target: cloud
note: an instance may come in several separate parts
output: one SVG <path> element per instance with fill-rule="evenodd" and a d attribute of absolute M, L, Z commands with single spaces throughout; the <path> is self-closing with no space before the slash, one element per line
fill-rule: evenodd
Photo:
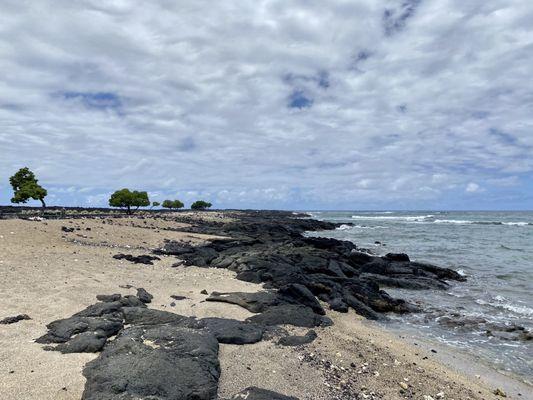
<path fill-rule="evenodd" d="M 18 168 L 28 165 L 61 204 L 105 205 L 107 194 L 124 186 L 187 199 L 202 196 L 220 207 L 319 208 L 409 208 L 528 207 L 533 191 L 529 182 L 533 176 L 533 85 L 528 66 L 533 65 L 532 3 L 522 0 L 462 1 L 379 0 L 312 2 L 297 0 L 229 0 L 224 2 L 155 0 L 139 6 L 131 1 L 48 0 L 26 3 L 4 0 L 0 20 L 0 202 L 9 202 L 8 177 Z M 470 183 L 483 182 L 483 198 L 464 191 Z M 82 192 L 66 188 L 91 188 Z"/>
<path fill-rule="evenodd" d="M 466 187 L 465 191 L 468 193 L 475 193 L 480 191 L 481 190 L 480 186 L 476 183 L 472 182 L 470 182 Z"/>

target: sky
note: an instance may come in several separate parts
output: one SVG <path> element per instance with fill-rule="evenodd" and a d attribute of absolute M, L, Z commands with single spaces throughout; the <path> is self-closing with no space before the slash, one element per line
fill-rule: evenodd
<path fill-rule="evenodd" d="M 215 208 L 355 209 L 533 209 L 533 2 L 529 0 L 230 0 L 156 0 L 141 2 L 130 0 L 0 0 L 0 204 L 8 204 L 13 193 L 7 179 L 22 166 L 32 169 L 48 192 L 48 205 L 106 206 L 111 192 L 124 187 L 148 191 L 152 202 L 176 197 L 187 204 L 198 199 L 210 200 Z"/>

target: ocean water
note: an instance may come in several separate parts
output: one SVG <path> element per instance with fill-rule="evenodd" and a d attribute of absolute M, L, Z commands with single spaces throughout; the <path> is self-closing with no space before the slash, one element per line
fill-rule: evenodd
<path fill-rule="evenodd" d="M 391 322 L 386 323 L 393 329 L 407 329 L 427 339 L 442 342 L 461 349 L 474 355 L 483 362 L 501 371 L 515 375 L 531 383 L 533 375 L 533 340 L 526 340 L 529 334 L 533 333 L 533 212 L 393 212 L 389 211 L 371 212 L 312 212 L 313 218 L 341 223 L 353 223 L 353 226 L 344 225 L 334 231 L 315 233 L 319 235 L 350 241 L 381 256 L 389 252 L 406 252 L 412 260 L 431 263 L 456 270 L 467 277 L 467 283 L 452 283 L 448 290 L 415 291 L 384 288 L 392 296 L 403 298 L 422 306 L 424 312 L 400 316 L 390 314 Z"/>

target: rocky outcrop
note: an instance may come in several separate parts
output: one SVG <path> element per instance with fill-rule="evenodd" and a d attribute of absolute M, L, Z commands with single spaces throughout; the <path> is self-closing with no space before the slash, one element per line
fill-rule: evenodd
<path fill-rule="evenodd" d="M 84 367 L 83 373 L 87 380 L 82 400 L 103 400 L 145 398 L 164 400 L 216 400 L 220 368 L 218 358 L 218 343 L 238 345 L 252 344 L 263 340 L 264 333 L 276 322 L 269 313 L 258 323 L 221 318 L 206 318 L 200 319 L 148 308 L 142 298 L 114 294 L 97 296 L 101 301 L 92 305 L 68 318 L 51 322 L 47 326 L 48 332 L 35 341 L 46 345 L 45 350 L 67 353 L 101 353 Z M 311 308 L 300 305 L 286 304 L 278 307 L 296 307 L 292 316 L 289 311 L 281 312 L 282 318 L 299 318 L 303 321 L 326 318 L 313 312 Z M 288 398 L 276 393 L 254 388 L 250 390 L 251 398 Z M 139 288 L 138 295 L 151 297 L 147 291 Z M 271 393 L 277 397 L 265 397 Z M 114 340 L 107 340 L 115 335 Z"/>
<path fill-rule="evenodd" d="M 193 225 L 187 229 L 193 232 L 227 236 L 232 239 L 215 240 L 198 247 L 169 241 L 160 249 L 156 250 L 156 254 L 174 255 L 183 260 L 183 264 L 204 267 L 226 268 L 236 272 L 238 279 L 255 283 L 264 283 L 264 287 L 277 293 L 268 292 L 253 294 L 234 293 L 228 294 L 214 293 L 207 301 L 223 301 L 240 305 L 253 312 L 262 312 L 271 307 L 290 304 L 301 305 L 312 309 L 314 313 L 323 314 L 324 310 L 317 299 L 324 301 L 335 311 L 345 312 L 350 308 L 370 319 L 381 319 L 386 312 L 404 313 L 418 310 L 415 306 L 391 297 L 382 289 L 388 287 L 416 289 L 444 289 L 448 287 L 447 280 L 463 281 L 463 277 L 453 270 L 411 261 L 406 254 L 389 253 L 383 257 L 372 255 L 350 242 L 318 237 L 305 237 L 304 232 L 334 229 L 336 224 L 297 217 L 290 213 L 276 212 L 241 212 L 229 223 L 205 221 L 200 225 Z M 283 318 L 278 318 L 272 323 L 282 323 Z"/>

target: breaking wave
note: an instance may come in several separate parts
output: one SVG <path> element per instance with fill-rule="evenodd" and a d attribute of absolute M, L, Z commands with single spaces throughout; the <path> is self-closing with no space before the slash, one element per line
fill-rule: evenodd
<path fill-rule="evenodd" d="M 377 216 L 355 215 L 350 216 L 352 219 L 371 220 L 394 220 L 403 221 L 420 222 L 429 221 L 434 218 L 434 215 L 412 216 Z"/>
<path fill-rule="evenodd" d="M 426 223 L 445 224 L 468 225 L 491 225 L 514 226 L 533 226 L 533 223 L 524 221 L 484 221 L 466 220 L 444 219 L 436 219 L 434 214 L 427 214 L 429 215 L 407 216 L 373 215 L 372 216 L 366 215 L 352 215 L 351 218 L 358 220 L 367 220 L 390 221 L 399 221 L 409 223 Z"/>

